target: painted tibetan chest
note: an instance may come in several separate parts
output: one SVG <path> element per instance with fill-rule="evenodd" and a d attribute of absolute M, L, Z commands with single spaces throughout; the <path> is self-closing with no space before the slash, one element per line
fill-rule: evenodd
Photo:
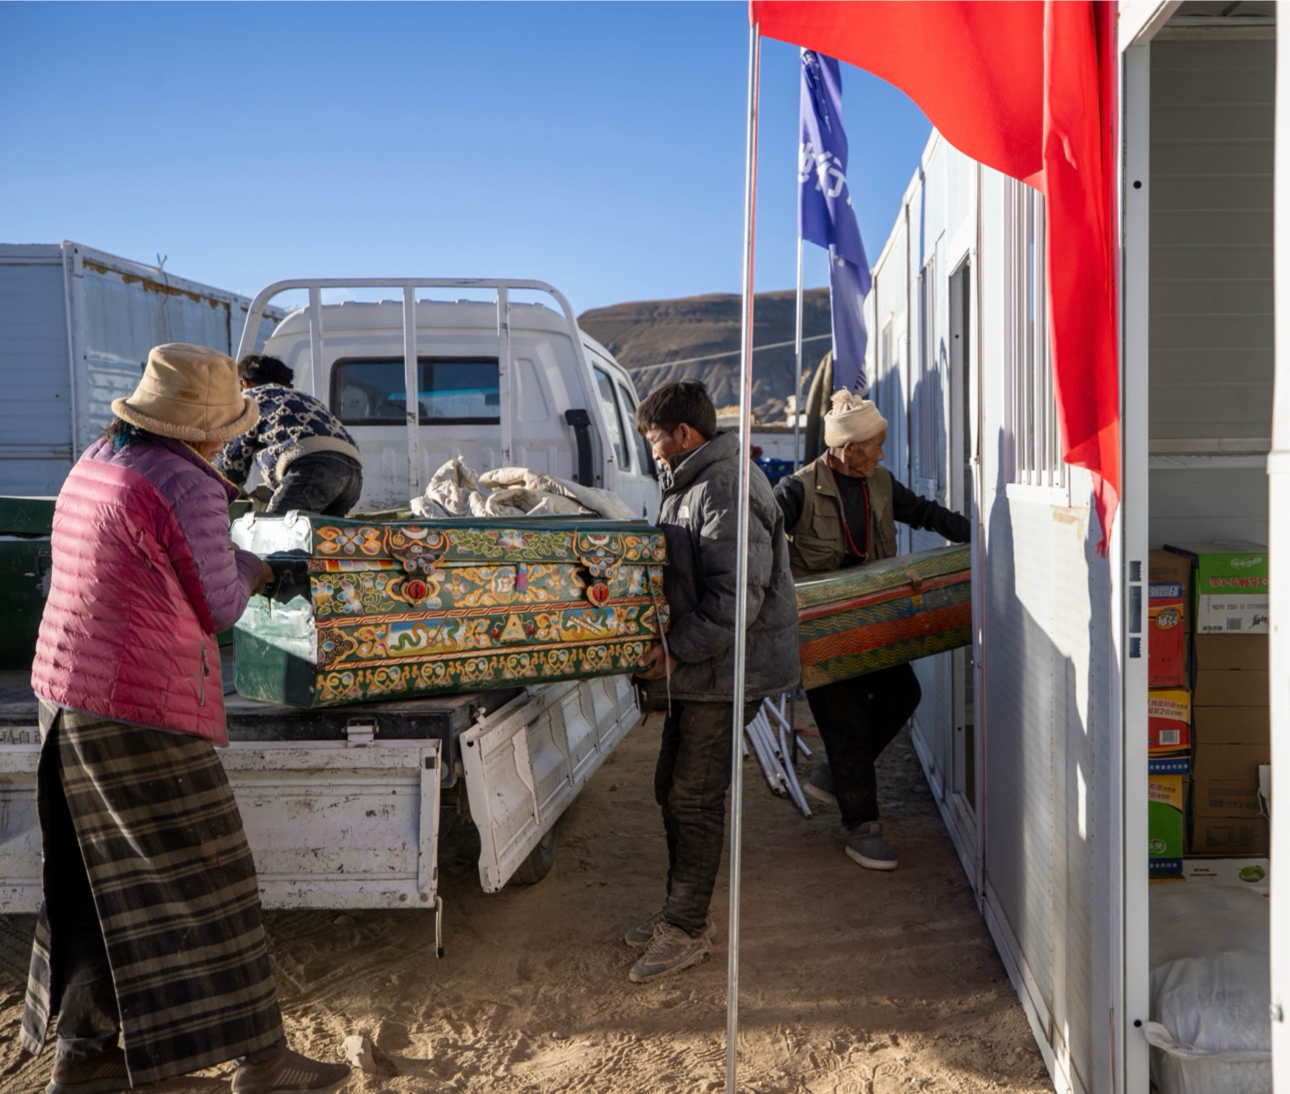
<path fill-rule="evenodd" d="M 812 688 L 971 644 L 971 594 L 970 547 L 965 544 L 904 555 L 796 582 L 802 686 Z"/>
<path fill-rule="evenodd" d="M 232 524 L 233 542 L 266 558 L 279 576 L 264 596 L 253 597 L 235 630 L 236 688 L 244 697 L 307 707 L 404 698 L 632 672 L 668 622 L 662 580 L 665 551 L 663 535 L 648 524 L 579 518 L 446 520 L 429 522 L 370 522 L 296 514 L 283 517 L 247 516 Z"/>

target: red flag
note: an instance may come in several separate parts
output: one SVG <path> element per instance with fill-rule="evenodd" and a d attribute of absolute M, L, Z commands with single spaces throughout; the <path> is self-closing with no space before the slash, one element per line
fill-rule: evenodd
<path fill-rule="evenodd" d="M 1009 3 L 980 3 L 973 0 L 915 3 L 898 0 L 840 3 L 817 0 L 750 0 L 750 17 L 763 35 L 800 45 L 848 62 L 886 79 L 910 96 L 949 142 L 968 156 L 1046 192 L 1047 276 L 1054 382 L 1066 462 L 1090 469 L 1105 551 L 1120 491 L 1119 400 L 1116 318 L 1114 187 L 1115 49 L 1108 0 L 1021 0 Z"/>

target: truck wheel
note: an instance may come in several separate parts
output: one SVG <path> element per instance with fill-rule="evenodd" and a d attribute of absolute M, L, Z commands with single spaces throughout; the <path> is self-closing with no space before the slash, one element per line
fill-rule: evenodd
<path fill-rule="evenodd" d="M 537 884 L 548 874 L 553 865 L 558 845 L 561 818 L 557 820 L 515 872 L 511 879 L 514 883 L 525 886 Z"/>

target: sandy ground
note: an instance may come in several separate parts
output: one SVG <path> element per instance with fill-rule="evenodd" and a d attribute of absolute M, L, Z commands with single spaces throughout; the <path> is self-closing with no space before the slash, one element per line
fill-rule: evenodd
<path fill-rule="evenodd" d="M 724 869 L 713 904 L 718 940 L 708 963 L 645 987 L 626 980 L 635 953 L 621 942 L 621 931 L 660 904 L 667 856 L 651 785 L 659 728 L 654 718 L 630 734 L 566 813 L 554 869 L 540 885 L 485 896 L 479 889 L 470 829 L 444 835 L 441 891 L 446 901 L 445 959 L 435 960 L 432 917 L 420 912 L 269 912 L 270 945 L 291 1043 L 315 1055 L 336 1060 L 346 1034 L 367 1033 L 375 1044 L 377 1070 L 350 1083 L 355 1094 L 437 1091 L 504 1092 L 602 1091 L 657 1094 L 724 1089 L 727 887 Z M 811 820 L 768 793 L 754 760 L 746 764 L 739 1089 L 760 1094 L 892 1094 L 909 1091 L 1046 1091 L 1052 1089 L 1011 986 L 980 917 L 906 737 L 901 735 L 879 765 L 883 813 L 902 866 L 890 875 L 864 871 L 847 860 L 836 809 L 820 805 Z M 34 1062 L 16 1049 L 28 922 L 0 921 L 0 1092 L 42 1090 L 53 1054 Z M 151 1088 L 169 1094 L 225 1091 L 231 1066 Z"/>

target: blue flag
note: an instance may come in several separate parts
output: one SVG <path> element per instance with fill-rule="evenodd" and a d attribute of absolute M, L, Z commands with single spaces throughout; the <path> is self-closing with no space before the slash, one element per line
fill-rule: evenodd
<path fill-rule="evenodd" d="M 869 384 L 863 368 L 868 336 L 863 322 L 863 302 L 871 287 L 871 275 L 847 185 L 848 146 L 841 119 L 841 78 L 837 60 L 808 50 L 802 53 L 798 216 L 800 237 L 829 250 L 835 390 L 844 388 L 867 396 Z"/>

